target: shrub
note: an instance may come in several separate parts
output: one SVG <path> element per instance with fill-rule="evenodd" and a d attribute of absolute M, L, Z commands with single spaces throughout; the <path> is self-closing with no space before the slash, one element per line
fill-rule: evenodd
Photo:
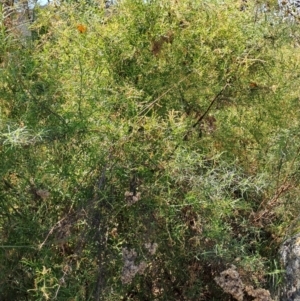
<path fill-rule="evenodd" d="M 246 11 L 241 11 L 239 1 L 182 1 L 151 1 L 125 0 L 107 9 L 88 3 L 61 3 L 59 7 L 50 6 L 45 10 L 39 9 L 32 29 L 35 33 L 30 43 L 20 46 L 19 41 L 3 31 L 0 44 L 2 48 L 0 81 L 1 113 L 0 135 L 1 147 L 1 266 L 1 299 L 36 300 L 52 299 L 67 300 L 157 300 L 224 300 L 224 294 L 214 281 L 214 277 L 234 263 L 244 284 L 254 289 L 267 285 L 266 281 L 272 273 L 278 246 L 286 233 L 297 227 L 298 197 L 298 93 L 297 72 L 299 57 L 294 51 L 297 24 L 288 26 L 270 11 L 263 13 L 250 4 Z"/>

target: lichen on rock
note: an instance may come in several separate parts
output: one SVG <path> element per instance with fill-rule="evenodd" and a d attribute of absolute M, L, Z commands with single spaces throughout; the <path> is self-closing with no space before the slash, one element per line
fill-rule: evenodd
<path fill-rule="evenodd" d="M 248 300 L 259 301 L 272 301 L 269 291 L 261 288 L 255 289 L 251 286 L 245 286 L 242 281 L 239 274 L 234 265 L 230 268 L 222 272 L 219 277 L 215 277 L 216 282 L 224 291 L 232 296 L 235 300 L 240 301 Z"/>

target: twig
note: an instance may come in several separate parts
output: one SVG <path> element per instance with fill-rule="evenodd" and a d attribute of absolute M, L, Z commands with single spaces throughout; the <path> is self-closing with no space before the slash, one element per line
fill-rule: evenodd
<path fill-rule="evenodd" d="M 146 110 L 147 112 L 145 113 L 148 113 L 151 108 L 156 103 L 167 94 L 175 87 L 177 86 L 185 80 L 187 79 L 187 77 L 191 74 L 189 74 L 186 76 L 177 83 L 175 84 L 167 90 L 154 100 L 138 113 L 138 116 L 141 116 Z"/>
<path fill-rule="evenodd" d="M 48 233 L 44 241 L 40 244 L 39 243 L 38 250 L 41 250 L 43 246 L 44 246 L 48 239 L 51 234 L 53 233 L 54 229 L 58 228 L 62 221 L 66 219 L 68 217 L 65 217 L 63 218 L 56 223 L 55 223 L 54 227 L 53 225 L 52 227 Z"/>
<path fill-rule="evenodd" d="M 275 194 L 271 200 L 266 204 L 265 208 L 256 213 L 255 212 L 253 219 L 255 223 L 259 222 L 264 218 L 266 218 L 271 215 L 270 213 L 270 209 L 275 206 L 280 196 L 291 188 L 293 186 L 290 184 L 284 184 L 278 188 Z"/>
<path fill-rule="evenodd" d="M 215 96 L 211 102 L 206 110 L 192 126 L 192 128 L 188 130 L 185 134 L 183 138 L 183 140 L 187 140 L 186 139 L 188 135 L 191 131 L 194 128 L 198 125 L 199 125 L 209 112 L 212 107 L 217 100 L 222 94 L 229 85 L 229 83 L 226 83 L 226 84 Z M 177 149 L 179 145 L 178 143 L 175 149 Z"/>
<path fill-rule="evenodd" d="M 32 91 L 27 90 L 21 78 L 19 76 L 18 78 L 18 82 L 20 85 L 23 91 L 23 93 L 28 94 L 31 98 L 35 104 L 40 105 L 44 110 L 53 115 L 57 118 L 66 126 L 67 126 L 67 124 L 64 118 L 62 117 L 57 113 L 53 111 L 48 107 L 42 103 L 40 103 L 38 99 L 30 92 Z"/>

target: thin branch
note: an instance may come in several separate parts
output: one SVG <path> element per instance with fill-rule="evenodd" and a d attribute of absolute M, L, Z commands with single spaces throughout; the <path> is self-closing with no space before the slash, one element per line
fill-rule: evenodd
<path fill-rule="evenodd" d="M 183 138 L 183 140 L 187 140 L 186 139 L 188 135 L 191 131 L 194 128 L 202 122 L 203 120 L 207 115 L 211 109 L 214 104 L 219 98 L 223 93 L 225 90 L 229 85 L 229 83 L 226 83 L 226 84 L 215 96 L 209 105 L 206 110 L 192 126 L 192 129 L 189 129 L 186 133 Z M 175 149 L 178 149 L 176 148 L 180 145 L 177 145 Z"/>
<path fill-rule="evenodd" d="M 66 219 L 68 217 L 66 216 L 64 217 L 60 220 L 57 222 L 56 222 L 54 226 L 52 226 L 45 239 L 40 245 L 39 243 L 38 250 L 41 250 L 47 241 L 50 236 L 51 235 L 52 235 L 54 230 L 60 227 L 62 221 Z"/>
<path fill-rule="evenodd" d="M 46 106 L 42 103 L 40 103 L 38 99 L 30 92 L 32 91 L 27 90 L 21 78 L 19 76 L 18 80 L 18 84 L 19 83 L 23 91 L 23 93 L 28 94 L 34 102 L 36 104 L 40 105 L 44 110 L 53 115 L 57 118 L 66 126 L 67 126 L 65 119 L 55 112 L 50 109 L 50 108 Z"/>
<path fill-rule="evenodd" d="M 189 74 L 186 76 L 177 83 L 173 85 L 167 90 L 154 100 L 138 113 L 138 116 L 141 116 L 144 112 L 148 113 L 153 106 L 162 98 L 177 86 L 184 81 L 185 81 L 190 74 Z"/>

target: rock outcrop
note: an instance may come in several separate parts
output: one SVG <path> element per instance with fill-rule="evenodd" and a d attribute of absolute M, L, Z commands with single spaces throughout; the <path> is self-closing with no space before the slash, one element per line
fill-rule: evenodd
<path fill-rule="evenodd" d="M 282 290 L 281 297 L 280 301 L 300 301 L 300 234 L 297 234 L 284 242 L 279 251 L 285 276 L 285 281 Z"/>

